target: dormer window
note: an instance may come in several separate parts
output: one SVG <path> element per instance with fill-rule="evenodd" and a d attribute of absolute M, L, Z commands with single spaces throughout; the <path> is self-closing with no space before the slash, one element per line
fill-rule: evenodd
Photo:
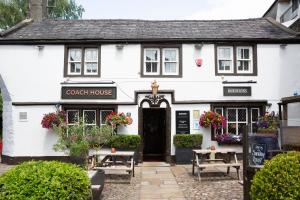
<path fill-rule="evenodd" d="M 66 54 L 65 63 L 65 74 L 64 72 L 65 77 L 80 77 L 84 76 L 91 77 L 95 76 L 98 77 L 100 76 L 100 58 L 99 60 L 100 55 L 99 53 L 100 51 L 98 47 L 68 47 L 70 48 L 66 48 L 66 51 L 65 56 Z"/>
<path fill-rule="evenodd" d="M 181 46 L 177 45 L 176 46 L 170 45 L 172 46 L 150 45 L 145 45 L 142 49 L 143 60 L 141 70 L 143 78 L 144 77 L 178 77 L 182 76 L 181 73 Z"/>

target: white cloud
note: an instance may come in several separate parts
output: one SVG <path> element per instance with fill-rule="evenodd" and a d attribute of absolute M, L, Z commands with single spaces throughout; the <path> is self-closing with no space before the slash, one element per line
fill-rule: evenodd
<path fill-rule="evenodd" d="M 190 15 L 185 17 L 185 19 L 214 19 L 212 20 L 219 19 L 234 19 L 255 18 L 262 17 L 263 13 L 264 14 L 274 1 L 275 0 L 220 0 L 218 4 L 215 4 L 210 8 L 203 10 L 202 9 Z"/>

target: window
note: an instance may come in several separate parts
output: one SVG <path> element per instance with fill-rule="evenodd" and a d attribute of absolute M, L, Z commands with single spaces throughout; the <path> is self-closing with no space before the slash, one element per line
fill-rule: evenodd
<path fill-rule="evenodd" d="M 256 46 L 238 46 L 232 45 L 234 46 L 217 46 L 216 49 L 216 75 L 257 75 L 256 62 Z"/>
<path fill-rule="evenodd" d="M 178 49 L 163 49 L 163 74 L 166 75 L 177 75 L 178 73 Z"/>
<path fill-rule="evenodd" d="M 159 59 L 160 61 L 159 55 L 160 57 L 159 49 L 145 49 L 144 53 L 145 57 L 144 58 L 145 62 L 145 66 L 144 71 L 145 69 L 145 74 L 151 74 L 158 75 L 160 70 L 159 71 L 160 66 Z"/>
<path fill-rule="evenodd" d="M 142 66 L 141 70 L 142 74 L 141 75 L 145 77 L 153 77 L 157 76 L 166 77 L 177 77 L 181 76 L 181 69 L 180 56 L 181 46 L 175 46 L 177 47 L 170 46 L 162 47 L 158 45 L 153 45 L 149 46 L 145 46 L 142 48 L 143 56 Z"/>
<path fill-rule="evenodd" d="M 100 75 L 99 50 L 99 48 L 86 47 L 69 47 L 71 48 L 66 48 L 66 53 L 65 53 L 67 58 L 65 64 L 65 68 L 64 75 L 65 77 L 70 76 L 79 76 L 77 77 L 85 76 L 92 77 L 90 76 L 95 76 L 99 77 Z"/>
<path fill-rule="evenodd" d="M 257 128 L 257 124 L 256 123 L 258 118 L 262 113 L 264 106 L 259 104 L 255 104 L 254 106 L 243 106 L 243 105 L 236 107 L 234 107 L 238 105 L 231 103 L 233 104 L 227 104 L 223 106 L 213 106 L 213 110 L 218 113 L 223 115 L 227 119 L 226 122 L 226 126 L 223 128 L 216 129 L 212 129 L 212 140 L 214 140 L 216 135 L 224 134 L 227 133 L 231 134 L 238 135 L 243 133 L 243 126 L 248 124 L 250 125 L 249 129 L 253 132 L 256 132 Z"/>
<path fill-rule="evenodd" d="M 293 12 L 298 9 L 299 5 L 299 1 L 298 3 L 299 0 L 292 0 L 292 12 Z"/>
<path fill-rule="evenodd" d="M 218 72 L 229 73 L 233 73 L 233 48 L 231 47 L 218 47 L 218 56 L 217 54 L 218 60 Z"/>
<path fill-rule="evenodd" d="M 250 47 L 237 47 L 237 71 L 243 73 L 243 72 L 248 73 L 252 73 L 252 60 L 251 62 L 252 54 L 252 48 Z"/>
<path fill-rule="evenodd" d="M 68 106 L 64 108 L 66 110 L 67 120 L 67 124 L 70 126 L 77 124 L 81 118 L 87 127 L 87 128 L 92 127 L 96 125 L 98 126 L 105 125 L 106 119 L 107 116 L 112 112 L 116 110 L 114 106 L 105 106 L 101 107 L 95 106 L 88 106 L 84 107 L 84 106 L 79 108 L 79 106 Z"/>

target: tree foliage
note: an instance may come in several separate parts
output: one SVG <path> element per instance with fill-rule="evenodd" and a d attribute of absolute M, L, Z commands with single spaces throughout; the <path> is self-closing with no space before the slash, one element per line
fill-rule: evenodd
<path fill-rule="evenodd" d="M 28 16 L 29 10 L 29 0 L 0 0 L 0 30 L 2 29 L 4 30 L 18 23 L 23 20 Z M 48 14 L 48 18 L 57 19 L 78 19 L 82 17 L 82 13 L 84 12 L 84 8 L 80 5 L 76 5 L 75 0 L 49 0 Z"/>

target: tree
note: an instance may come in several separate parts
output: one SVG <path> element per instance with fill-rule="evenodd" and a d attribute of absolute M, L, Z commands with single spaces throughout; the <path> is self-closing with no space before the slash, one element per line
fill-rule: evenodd
<path fill-rule="evenodd" d="M 28 16 L 29 8 L 29 0 L 0 0 L 0 30 L 3 29 L 3 30 L 8 28 L 16 24 L 24 19 Z M 80 5 L 76 5 L 75 0 L 48 0 L 48 18 L 57 19 L 78 19 L 82 17 L 82 13 L 84 12 L 84 8 Z"/>

